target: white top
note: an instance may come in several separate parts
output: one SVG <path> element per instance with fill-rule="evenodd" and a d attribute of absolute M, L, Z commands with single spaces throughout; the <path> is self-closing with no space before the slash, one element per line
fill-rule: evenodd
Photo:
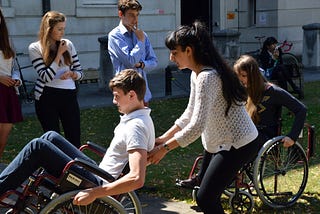
<path fill-rule="evenodd" d="M 151 109 L 147 108 L 137 110 L 126 115 L 120 116 L 120 122 L 117 126 L 114 131 L 114 137 L 102 161 L 99 166 L 110 174 L 115 178 L 119 177 L 122 171 L 128 162 L 129 155 L 128 151 L 135 149 L 143 149 L 147 151 L 151 151 L 154 147 L 155 141 L 155 134 L 153 122 L 150 116 Z"/>
<path fill-rule="evenodd" d="M 48 67 L 44 63 L 41 45 L 39 41 L 29 44 L 29 53 L 30 59 L 34 67 L 38 74 L 38 76 L 35 88 L 35 97 L 38 101 L 42 93 L 45 86 L 56 88 L 65 89 L 76 89 L 75 81 L 71 78 L 64 80 L 59 79 L 62 74 L 67 71 L 71 70 L 77 73 L 77 80 L 82 80 L 83 76 L 82 68 L 80 64 L 76 50 L 74 46 L 71 41 L 67 39 L 63 39 L 68 47 L 68 51 L 70 52 L 72 64 L 69 66 L 64 64 L 63 57 L 61 59 L 62 63 L 59 65 L 53 61 Z"/>
<path fill-rule="evenodd" d="M 20 84 L 19 86 L 23 85 L 22 84 L 22 80 L 20 79 L 20 75 L 19 70 L 17 70 L 13 69 L 14 59 L 14 58 L 5 59 L 2 51 L 0 49 L 0 76 L 8 76 L 12 78 L 12 79 L 19 80 Z M 18 86 L 13 87 L 15 88 L 16 94 L 19 94 L 19 91 Z"/>
<path fill-rule="evenodd" d="M 201 136 L 203 146 L 209 153 L 215 153 L 224 150 L 230 150 L 230 147 L 239 148 L 251 142 L 258 136 L 258 132 L 254 124 L 246 111 L 244 104 L 240 106 L 233 103 L 226 117 L 225 112 L 227 104 L 223 96 L 222 89 L 222 82 L 216 70 L 212 69 L 205 69 L 196 76 L 195 72 L 192 72 L 191 77 L 191 89 L 188 106 L 180 118 L 174 123 L 183 129 L 175 134 L 175 138 L 181 147 L 187 146 Z"/>
<path fill-rule="evenodd" d="M 4 58 L 3 52 L 0 49 L 0 75 L 9 76 L 13 79 L 17 79 L 20 80 L 20 75 L 18 70 L 14 70 L 13 67 L 13 58 L 5 59 Z"/>

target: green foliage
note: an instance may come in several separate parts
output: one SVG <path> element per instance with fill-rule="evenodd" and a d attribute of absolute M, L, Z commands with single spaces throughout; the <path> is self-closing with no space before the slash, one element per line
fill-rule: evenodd
<path fill-rule="evenodd" d="M 202 151 L 201 141 L 198 139 L 197 141 L 185 148 L 179 148 L 167 154 L 165 158 L 157 165 L 149 166 L 147 172 L 146 187 L 151 187 L 140 191 L 146 191 L 148 194 L 171 199 L 192 201 L 191 191 L 184 189 L 175 186 L 175 178 L 181 178 L 183 179 L 188 177 L 193 163 L 195 159 Z M 102 108 L 85 109 L 81 111 L 82 142 L 84 143 L 88 140 L 95 142 L 103 146 L 107 147 L 113 136 L 113 130 L 119 121 L 119 115 L 115 107 L 106 107 Z M 305 191 L 302 197 L 294 207 L 284 210 L 276 211 L 264 206 L 258 198 L 254 196 L 255 202 L 255 213 L 320 213 L 320 181 L 319 183 L 320 169 L 319 147 L 317 144 L 315 156 L 310 161 L 310 166 L 308 183 Z M 153 101 L 150 106 L 152 110 L 151 115 L 154 121 L 157 136 L 165 132 L 183 112 L 188 102 L 188 98 L 181 98 L 177 99 L 169 99 Z M 2 161 L 7 163 L 11 161 L 14 157 L 28 141 L 41 135 L 41 128 L 35 116 L 30 116 L 25 118 L 24 122 L 15 125 L 6 148 Z M 305 83 L 305 98 L 303 101 L 308 108 L 307 122 L 316 126 L 317 140 L 319 136 L 320 131 L 318 125 L 320 118 L 320 82 Z M 293 116 L 287 111 L 283 111 L 283 130 L 285 134 L 288 131 L 292 122 Z M 223 197 L 223 200 L 225 208 L 230 212 L 228 205 L 228 198 Z"/>

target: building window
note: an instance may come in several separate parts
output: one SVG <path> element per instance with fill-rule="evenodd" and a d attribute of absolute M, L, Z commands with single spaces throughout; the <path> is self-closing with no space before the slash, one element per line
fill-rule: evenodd
<path fill-rule="evenodd" d="M 252 26 L 257 24 L 256 11 L 256 0 L 249 0 L 248 9 L 249 21 L 249 25 Z"/>

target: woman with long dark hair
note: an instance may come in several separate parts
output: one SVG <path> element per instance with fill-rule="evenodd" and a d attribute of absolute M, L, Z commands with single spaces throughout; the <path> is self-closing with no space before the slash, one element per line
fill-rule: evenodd
<path fill-rule="evenodd" d="M 260 140 L 257 129 L 246 111 L 245 106 L 247 98 L 246 90 L 240 82 L 236 74 L 220 55 L 212 42 L 211 37 L 203 24 L 196 21 L 190 26 L 182 26 L 168 35 L 166 39 L 166 45 L 170 50 L 170 60 L 176 63 L 181 70 L 187 68 L 192 70 L 191 77 L 191 90 L 188 105 L 184 112 L 171 128 L 155 140 L 158 145 L 149 155 L 149 162 L 157 164 L 168 152 L 178 147 L 185 147 L 193 142 L 201 136 L 202 142 L 205 152 L 205 156 L 211 156 L 207 160 L 207 169 L 201 177 L 201 185 L 196 197 L 197 203 L 204 213 L 224 213 L 220 199 L 224 190 L 231 182 L 238 171 L 244 164 L 253 159 L 259 148 L 259 143 L 255 142 Z"/>
<path fill-rule="evenodd" d="M 0 8 L 0 157 L 1 157 L 7 143 L 8 138 L 14 123 L 21 122 L 23 119 L 20 105 L 17 93 L 17 87 L 21 85 L 20 77 L 18 72 L 14 71 L 13 67 L 15 55 L 15 52 L 11 45 L 9 40 L 9 36 L 7 26 L 2 12 Z"/>

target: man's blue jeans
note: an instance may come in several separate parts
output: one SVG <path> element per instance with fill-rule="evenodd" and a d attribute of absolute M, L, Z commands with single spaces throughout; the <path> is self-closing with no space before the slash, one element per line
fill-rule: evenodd
<path fill-rule="evenodd" d="M 53 131 L 47 132 L 39 138 L 34 139 L 27 144 L 7 167 L 3 171 L 0 175 L 0 195 L 9 190 L 13 190 L 20 186 L 28 177 L 40 167 L 44 168 L 49 174 L 57 178 L 60 176 L 64 168 L 68 162 L 76 158 L 80 158 L 95 164 L 97 164 L 59 134 Z M 72 169 L 96 183 L 99 183 L 96 177 L 89 172 L 79 167 L 72 166 Z"/>

